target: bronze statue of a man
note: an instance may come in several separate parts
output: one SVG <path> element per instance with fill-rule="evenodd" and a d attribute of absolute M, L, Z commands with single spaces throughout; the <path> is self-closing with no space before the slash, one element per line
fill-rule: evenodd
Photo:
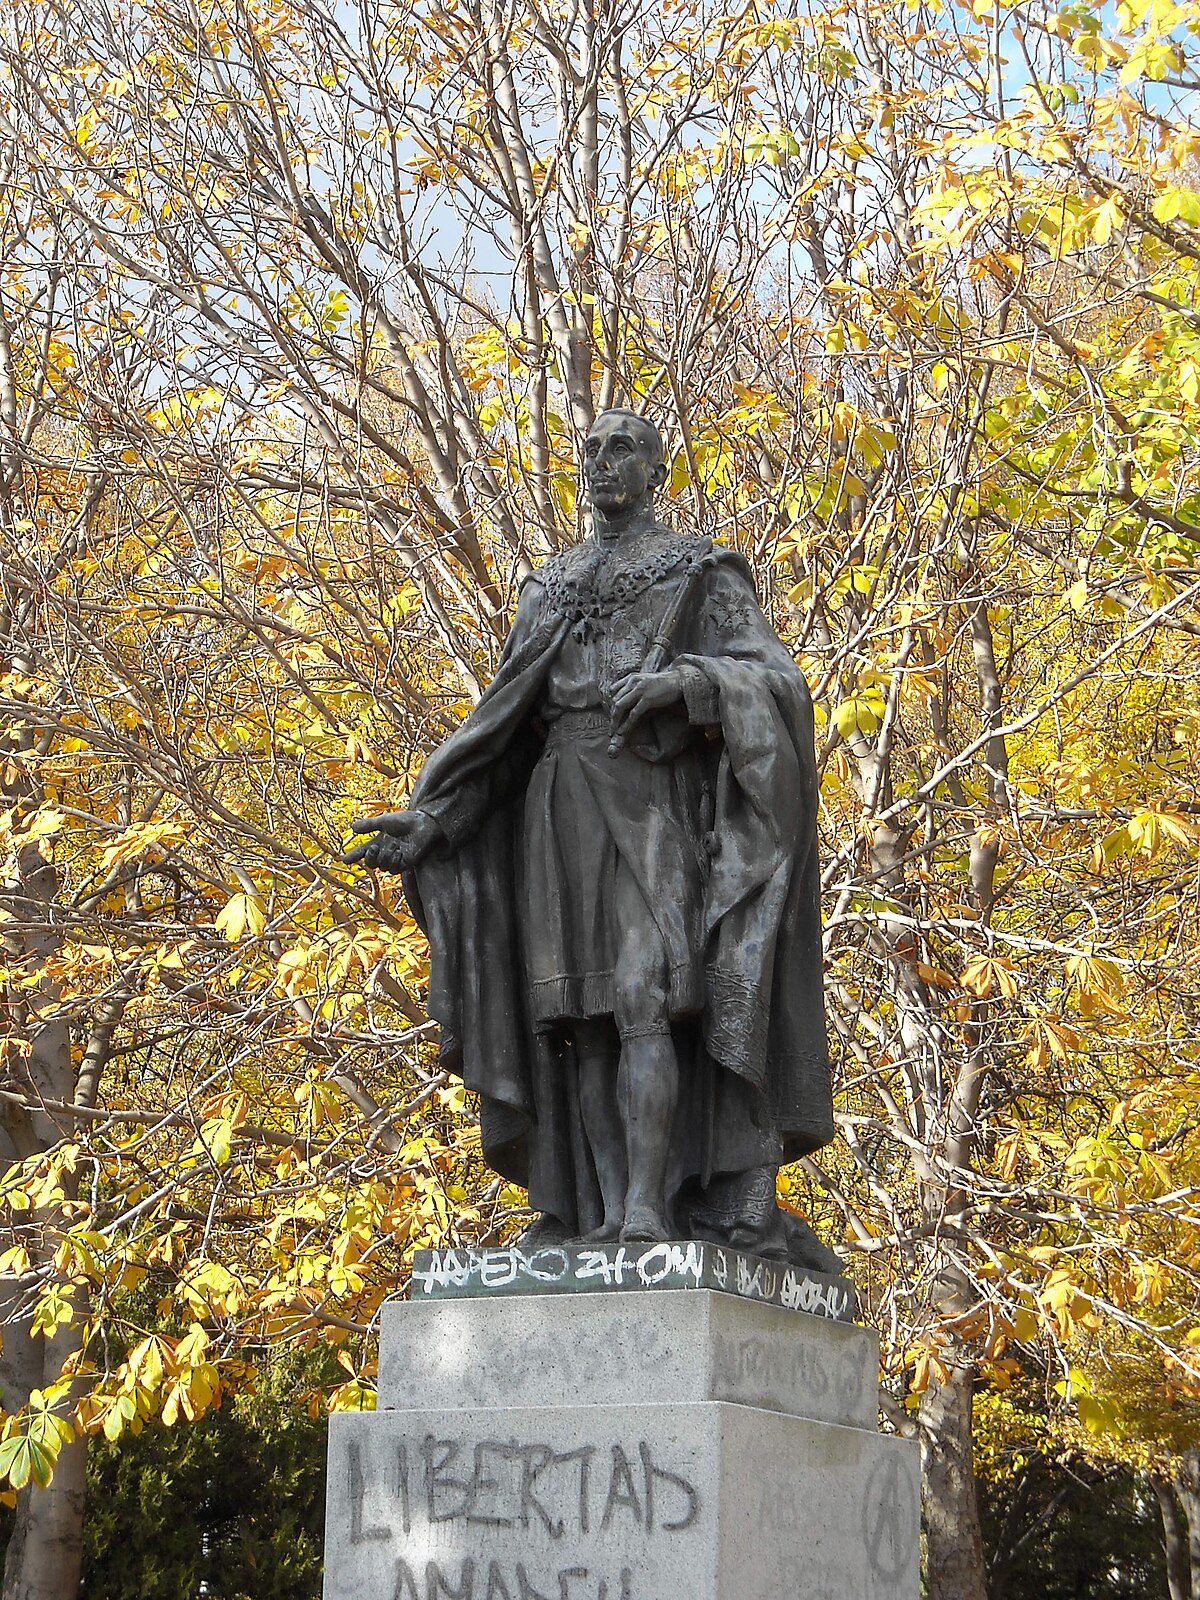
<path fill-rule="evenodd" d="M 707 540 L 678 536 L 654 518 L 654 495 L 666 478 L 661 437 L 645 418 L 614 409 L 599 416 L 584 443 L 583 481 L 593 511 L 593 537 L 549 561 L 526 582 L 495 679 L 465 723 L 425 764 L 406 811 L 354 823 L 372 838 L 347 857 L 403 876 L 408 902 L 431 943 L 430 1013 L 441 1025 L 441 1059 L 480 1095 L 484 1155 L 497 1172 L 528 1188 L 539 1241 L 707 1239 L 833 1271 L 838 1259 L 776 1204 L 778 1165 L 826 1144 L 833 1132 L 821 975 L 812 707 L 804 679 L 758 607 L 747 563 Z"/>

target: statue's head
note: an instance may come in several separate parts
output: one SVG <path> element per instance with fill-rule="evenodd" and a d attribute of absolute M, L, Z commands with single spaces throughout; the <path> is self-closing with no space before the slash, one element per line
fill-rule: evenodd
<path fill-rule="evenodd" d="M 662 440 L 657 428 L 647 419 L 627 410 L 613 409 L 602 412 L 596 419 L 585 440 L 583 455 L 583 475 L 585 491 L 594 508 L 607 518 L 622 518 L 640 509 L 650 510 L 656 490 L 661 487 L 667 476 Z"/>

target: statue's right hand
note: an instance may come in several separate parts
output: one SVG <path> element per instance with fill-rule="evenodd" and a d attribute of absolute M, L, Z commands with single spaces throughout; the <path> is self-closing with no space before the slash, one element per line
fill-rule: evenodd
<path fill-rule="evenodd" d="M 356 819 L 351 826 L 355 833 L 373 835 L 370 839 L 343 854 L 342 860 L 348 864 L 358 863 L 390 873 L 398 873 L 415 867 L 442 837 L 440 829 L 432 817 L 420 811 L 406 811 Z"/>

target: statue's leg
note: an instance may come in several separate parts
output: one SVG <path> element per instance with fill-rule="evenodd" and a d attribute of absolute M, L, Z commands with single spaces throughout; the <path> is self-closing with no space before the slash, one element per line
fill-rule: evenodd
<path fill-rule="evenodd" d="M 627 1171 L 625 1144 L 617 1100 L 617 1083 L 619 1040 L 609 1018 L 582 1019 L 573 1024 L 581 1113 L 601 1193 L 604 1213 L 601 1225 L 584 1236 L 587 1242 L 602 1242 L 618 1239 L 624 1218 Z"/>
<path fill-rule="evenodd" d="M 624 1223 L 620 1237 L 625 1241 L 661 1241 L 673 1237 L 665 1190 L 670 1140 L 679 1088 L 679 1070 L 670 1030 L 636 1036 L 626 1035 L 622 1040 L 618 1093 L 625 1130 L 629 1180 L 624 1202 Z"/>
<path fill-rule="evenodd" d="M 633 919 L 623 928 L 621 952 L 614 970 L 614 1011 L 622 1042 L 617 1090 L 629 1167 L 621 1239 L 660 1241 L 674 1237 L 665 1190 L 669 1152 L 679 1088 L 679 1070 L 669 1017 L 667 959 L 661 936 L 649 915 Z"/>

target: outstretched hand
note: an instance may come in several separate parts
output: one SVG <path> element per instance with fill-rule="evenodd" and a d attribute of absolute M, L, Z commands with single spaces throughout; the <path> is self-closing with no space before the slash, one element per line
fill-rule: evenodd
<path fill-rule="evenodd" d="M 442 836 L 439 827 L 432 817 L 419 811 L 406 811 L 356 819 L 351 826 L 356 834 L 372 834 L 370 839 L 343 854 L 342 859 L 347 864 L 360 863 L 368 867 L 391 873 L 399 873 L 415 867 L 429 852 Z"/>
<path fill-rule="evenodd" d="M 676 667 L 654 672 L 636 672 L 626 676 L 618 685 L 613 698 L 612 737 L 609 747 L 610 754 L 616 755 L 626 742 L 637 722 L 647 714 L 675 704 L 683 698 L 684 690 L 682 675 Z"/>

